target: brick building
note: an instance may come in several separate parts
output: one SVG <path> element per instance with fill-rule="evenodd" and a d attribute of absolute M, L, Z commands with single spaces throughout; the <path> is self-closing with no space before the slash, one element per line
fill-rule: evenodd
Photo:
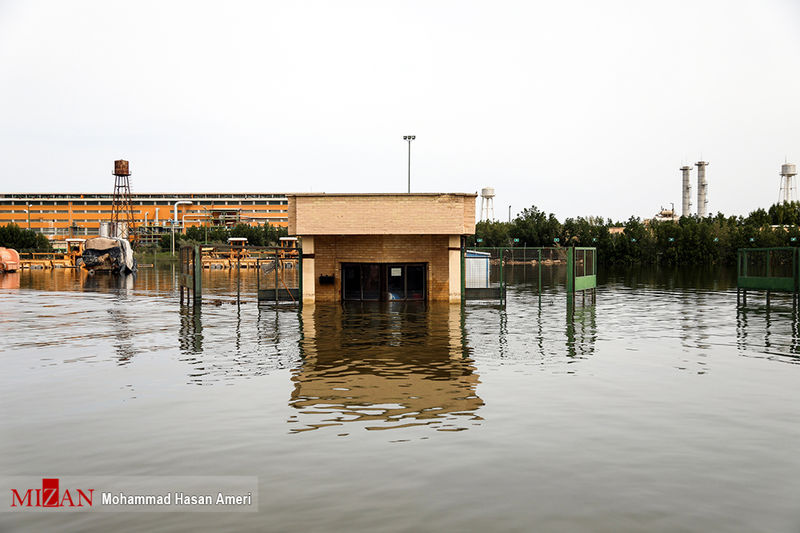
<path fill-rule="evenodd" d="M 304 302 L 353 300 L 370 301 L 395 300 L 427 300 L 461 302 L 461 242 L 463 236 L 473 234 L 475 230 L 475 194 L 452 193 L 378 194 L 336 194 L 310 193 L 288 195 L 289 234 L 302 238 L 303 258 L 303 298 Z"/>

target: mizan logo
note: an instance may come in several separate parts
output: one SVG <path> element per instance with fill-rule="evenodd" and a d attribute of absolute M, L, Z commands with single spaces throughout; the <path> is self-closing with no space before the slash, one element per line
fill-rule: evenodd
<path fill-rule="evenodd" d="M 59 478 L 42 478 L 42 488 L 28 489 L 22 494 L 16 489 L 11 489 L 11 507 L 49 507 L 53 508 L 62 507 L 82 507 L 87 506 L 91 507 L 94 489 L 81 490 L 76 488 L 72 493 L 68 488 L 61 492 L 59 488 Z"/>

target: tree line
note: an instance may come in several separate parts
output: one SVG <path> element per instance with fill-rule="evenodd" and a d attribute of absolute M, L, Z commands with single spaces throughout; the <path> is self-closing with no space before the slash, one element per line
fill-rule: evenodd
<path fill-rule="evenodd" d="M 0 227 L 0 247 L 12 248 L 22 253 L 35 252 L 46 252 L 52 250 L 52 246 L 46 236 L 34 230 L 20 228 L 17 224 L 11 223 Z"/>
<path fill-rule="evenodd" d="M 188 227 L 184 233 L 175 233 L 175 248 L 183 244 L 208 244 L 217 245 L 228 244 L 227 240 L 231 237 L 246 237 L 250 246 L 273 246 L 278 244 L 280 237 L 288 236 L 288 229 L 284 227 L 278 227 L 267 224 L 260 226 L 252 226 L 240 223 L 232 228 L 222 227 Z M 162 251 L 170 251 L 172 244 L 172 234 L 164 234 L 158 243 Z"/>
<path fill-rule="evenodd" d="M 607 264 L 736 264 L 737 249 L 748 247 L 800 246 L 800 202 L 774 204 L 768 210 L 758 209 L 745 216 L 726 216 L 720 213 L 702 218 L 696 216 L 682 217 L 677 221 L 650 221 L 646 223 L 634 216 L 622 223 L 595 217 L 566 218 L 562 223 L 552 213 L 547 214 L 533 206 L 523 210 L 512 222 L 481 221 L 476 224 L 476 234 L 467 239 L 468 246 L 515 247 L 569 246 L 586 246 L 598 248 L 598 261 Z"/>
<path fill-rule="evenodd" d="M 695 216 L 681 217 L 677 222 L 643 221 L 635 216 L 622 223 L 596 217 L 567 218 L 561 223 L 553 213 L 547 214 L 535 206 L 525 209 L 510 222 L 481 221 L 476 224 L 476 234 L 467 238 L 468 246 L 515 247 L 565 246 L 590 246 L 598 248 L 598 260 L 607 264 L 657 263 L 662 264 L 735 264 L 737 249 L 747 247 L 800 246 L 800 202 L 773 204 L 769 209 L 758 208 L 747 216 L 726 216 L 721 213 L 701 218 Z M 277 244 L 280 237 L 288 235 L 287 228 L 268 225 L 258 226 L 239 224 L 234 227 L 189 227 L 184 234 L 176 234 L 176 247 L 183 243 L 227 244 L 228 237 L 246 237 L 252 246 L 268 246 Z M 0 226 L 0 246 L 13 248 L 23 252 L 52 250 L 49 240 L 37 231 L 21 228 L 15 224 Z M 164 234 L 159 243 L 161 250 L 170 250 L 172 234 Z"/>

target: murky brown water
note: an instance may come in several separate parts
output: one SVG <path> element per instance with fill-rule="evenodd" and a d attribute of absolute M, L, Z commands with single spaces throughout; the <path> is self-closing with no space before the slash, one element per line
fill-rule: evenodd
<path fill-rule="evenodd" d="M 0 279 L 0 475 L 96 475 L 101 476 L 258 475 L 260 499 L 258 514 L 0 513 L 2 530 L 109 531 L 194 530 L 349 531 L 800 531 L 800 339 L 798 319 L 787 299 L 775 298 L 769 311 L 753 296 L 749 310 L 738 312 L 730 273 L 708 271 L 632 270 L 604 275 L 595 305 L 579 306 L 568 316 L 556 267 L 545 272 L 546 288 L 539 298 L 533 273 L 520 268 L 506 273 L 513 281 L 506 310 L 485 303 L 465 306 L 397 304 L 293 307 L 255 304 L 255 276 L 238 281 L 232 271 L 207 272 L 205 302 L 199 310 L 178 306 L 172 267 L 145 269 L 127 282 L 63 270 L 31 272 Z"/>

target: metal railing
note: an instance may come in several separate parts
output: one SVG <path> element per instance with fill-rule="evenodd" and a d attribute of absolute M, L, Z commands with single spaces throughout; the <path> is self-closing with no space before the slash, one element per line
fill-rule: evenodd
<path fill-rule="evenodd" d="M 506 270 L 509 266 L 520 265 L 532 265 L 535 269 L 534 276 L 537 280 L 537 292 L 542 293 L 542 266 L 566 265 L 566 285 L 568 294 L 578 291 L 594 290 L 597 285 L 597 249 L 593 247 L 471 247 L 464 249 L 462 256 L 462 268 L 464 288 L 463 295 L 464 300 L 481 299 L 497 299 L 504 303 L 508 274 Z"/>
<path fill-rule="evenodd" d="M 744 289 L 789 292 L 798 292 L 798 248 L 792 247 L 774 247 L 772 248 L 753 248 L 739 249 L 737 261 L 737 288 Z"/>

